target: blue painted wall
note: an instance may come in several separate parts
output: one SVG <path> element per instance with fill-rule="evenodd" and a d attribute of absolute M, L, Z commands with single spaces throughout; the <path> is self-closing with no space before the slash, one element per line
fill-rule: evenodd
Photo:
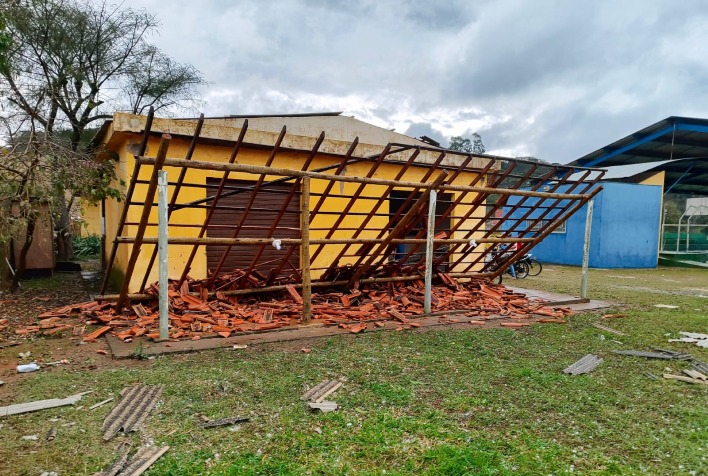
<path fill-rule="evenodd" d="M 657 267 L 661 204 L 661 187 L 646 185 L 607 182 L 602 184 L 603 190 L 595 197 L 591 235 L 589 267 L 597 268 L 652 268 Z M 573 215 L 566 223 L 566 233 L 552 233 L 533 249 L 532 253 L 542 262 L 573 265 L 581 265 L 582 259 L 587 205 Z M 526 212 L 519 210 L 513 215 L 520 216 Z M 567 187 L 557 191 L 563 194 Z M 510 200 L 509 206 L 517 202 Z"/>

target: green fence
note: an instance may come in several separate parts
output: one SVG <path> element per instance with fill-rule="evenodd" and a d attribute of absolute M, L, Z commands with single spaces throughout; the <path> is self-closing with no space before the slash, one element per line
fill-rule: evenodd
<path fill-rule="evenodd" d="M 678 245 L 678 251 L 708 251 L 708 234 L 703 232 L 699 233 L 689 233 L 681 232 L 680 241 Z M 677 251 L 677 243 L 678 233 L 674 232 L 664 232 L 662 236 L 662 251 Z"/>

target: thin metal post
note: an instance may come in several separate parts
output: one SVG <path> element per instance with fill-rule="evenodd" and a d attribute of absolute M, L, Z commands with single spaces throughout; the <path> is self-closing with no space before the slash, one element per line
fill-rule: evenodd
<path fill-rule="evenodd" d="M 302 191 L 301 234 L 302 238 L 301 251 L 302 255 L 301 260 L 301 264 L 303 283 L 302 291 L 303 305 L 303 311 L 302 322 L 306 324 L 310 322 L 311 318 L 311 288 L 310 255 L 309 245 L 310 235 L 309 231 L 310 219 L 310 177 L 304 177 L 302 181 Z"/>
<path fill-rule="evenodd" d="M 431 313 L 431 304 L 433 260 L 434 249 L 433 246 L 433 240 L 435 232 L 436 201 L 437 197 L 437 190 L 430 190 L 429 201 L 427 228 L 426 252 L 425 281 L 424 311 L 428 314 Z"/>
<path fill-rule="evenodd" d="M 588 203 L 585 231 L 583 251 L 582 269 L 581 288 L 581 299 L 587 299 L 587 292 L 588 270 L 590 246 L 591 233 L 594 203 L 594 199 L 591 199 Z"/>
<path fill-rule="evenodd" d="M 158 173 L 158 226 L 159 280 L 159 326 L 160 340 L 164 340 L 168 339 L 168 244 L 168 202 L 167 198 L 168 192 L 168 180 L 166 171 L 160 170 Z"/>
<path fill-rule="evenodd" d="M 120 312 L 126 302 L 128 291 L 135 266 L 139 256 L 147 222 L 153 205 L 157 187 L 157 172 L 162 169 L 172 136 L 168 134 L 163 134 L 154 161 L 154 165 L 149 184 L 145 196 L 145 200 L 140 220 L 135 235 L 136 240 L 132 247 L 128 262 L 125 268 L 123 284 L 121 286 L 120 293 L 121 297 L 117 302 L 116 309 Z M 125 221 L 125 216 L 120 222 L 122 225 Z M 129 205 L 128 201 L 125 203 L 126 210 Z M 117 240 L 114 248 L 117 248 Z"/>

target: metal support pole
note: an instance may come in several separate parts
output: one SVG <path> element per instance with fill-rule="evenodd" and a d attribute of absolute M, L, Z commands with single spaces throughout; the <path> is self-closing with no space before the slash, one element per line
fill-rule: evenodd
<path fill-rule="evenodd" d="M 589 200 L 586 217 L 585 235 L 584 238 L 581 286 L 581 299 L 587 299 L 587 294 L 588 270 L 590 246 L 591 233 L 593 213 L 594 200 Z"/>
<path fill-rule="evenodd" d="M 158 173 L 158 226 L 159 280 L 159 326 L 160 340 L 164 340 L 168 339 L 168 235 L 168 186 L 167 171 L 160 170 Z"/>
<path fill-rule="evenodd" d="M 310 177 L 305 176 L 302 181 L 302 194 L 301 231 L 302 241 L 301 245 L 302 263 L 301 267 L 302 271 L 303 285 L 302 289 L 303 307 L 302 323 L 310 323 L 311 317 L 311 289 L 310 256 L 309 244 L 310 238 L 309 228 L 310 224 Z"/>
<path fill-rule="evenodd" d="M 431 304 L 433 261 L 434 250 L 433 245 L 433 240 L 435 232 L 436 202 L 437 194 L 437 190 L 431 190 L 429 197 L 426 250 L 425 281 L 424 312 L 428 314 L 431 313 Z"/>

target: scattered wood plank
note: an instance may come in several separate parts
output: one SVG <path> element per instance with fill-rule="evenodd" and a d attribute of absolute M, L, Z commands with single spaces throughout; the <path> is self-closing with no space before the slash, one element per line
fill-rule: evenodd
<path fill-rule="evenodd" d="M 601 317 L 604 319 L 609 319 L 622 318 L 629 317 L 629 314 L 620 313 L 616 313 L 614 314 L 606 314 Z"/>
<path fill-rule="evenodd" d="M 696 370 L 705 374 L 708 374 L 708 364 L 705 363 L 696 359 L 692 359 L 691 364 L 692 367 Z"/>
<path fill-rule="evenodd" d="M 250 421 L 250 417 L 229 417 L 231 418 L 226 418 L 218 420 L 213 420 L 202 423 L 201 427 L 205 429 L 210 428 L 231 425 Z"/>
<path fill-rule="evenodd" d="M 332 411 L 336 411 L 339 407 L 337 403 L 333 401 L 323 401 L 319 402 L 308 402 L 307 404 L 312 411 L 320 411 L 324 413 L 330 412 Z"/>
<path fill-rule="evenodd" d="M 0 407 L 0 417 L 31 412 L 46 409 L 75 404 L 77 402 L 85 395 L 91 393 L 91 391 L 83 392 L 61 399 L 56 398 L 37 401 Z"/>
<path fill-rule="evenodd" d="M 116 476 L 126 464 L 128 460 L 131 448 L 131 445 L 128 443 L 122 443 L 118 448 L 120 455 L 114 461 L 109 468 L 102 472 L 98 472 L 93 474 L 93 476 Z"/>
<path fill-rule="evenodd" d="M 307 401 L 308 400 L 314 395 L 321 391 L 324 387 L 332 382 L 332 380 L 324 380 L 306 392 L 301 396 L 301 400 L 303 401 Z"/>
<path fill-rule="evenodd" d="M 89 410 L 93 410 L 102 406 L 114 400 L 113 396 L 109 398 L 93 405 L 89 407 Z"/>
<path fill-rule="evenodd" d="M 592 326 L 598 329 L 617 335 L 622 336 L 626 336 L 627 334 L 623 332 L 619 331 L 603 325 L 599 323 L 593 323 Z"/>
<path fill-rule="evenodd" d="M 138 476 L 142 474 L 156 461 L 169 450 L 169 446 L 156 447 L 152 446 L 142 446 L 128 462 L 128 455 L 130 451 L 130 446 L 124 449 L 120 457 L 112 464 L 110 468 L 103 472 L 96 473 L 92 476 Z"/>
<path fill-rule="evenodd" d="M 705 381 L 708 380 L 708 376 L 696 370 L 688 369 L 684 369 L 683 372 L 691 378 Z"/>
<path fill-rule="evenodd" d="M 701 384 L 708 385 L 708 381 L 704 381 L 704 380 L 681 376 L 679 375 L 667 374 L 663 374 L 663 378 L 668 379 L 677 380 L 689 383 L 697 384 Z"/>
<path fill-rule="evenodd" d="M 301 400 L 317 403 L 321 402 L 328 396 L 333 393 L 343 385 L 342 381 L 336 380 L 325 380 L 305 393 L 301 398 Z"/>
<path fill-rule="evenodd" d="M 640 357 L 667 360 L 671 360 L 675 357 L 664 353 L 654 352 L 641 351 L 627 350 L 614 350 L 613 352 L 616 354 L 623 355 Z"/>
<path fill-rule="evenodd" d="M 564 373 L 572 375 L 578 375 L 588 373 L 592 371 L 603 362 L 603 359 L 597 356 L 592 354 L 588 354 L 563 370 Z"/>
<path fill-rule="evenodd" d="M 343 384 L 341 381 L 337 381 L 337 382 L 314 399 L 314 403 L 319 403 L 323 401 L 326 397 L 330 395 L 340 388 Z"/>

